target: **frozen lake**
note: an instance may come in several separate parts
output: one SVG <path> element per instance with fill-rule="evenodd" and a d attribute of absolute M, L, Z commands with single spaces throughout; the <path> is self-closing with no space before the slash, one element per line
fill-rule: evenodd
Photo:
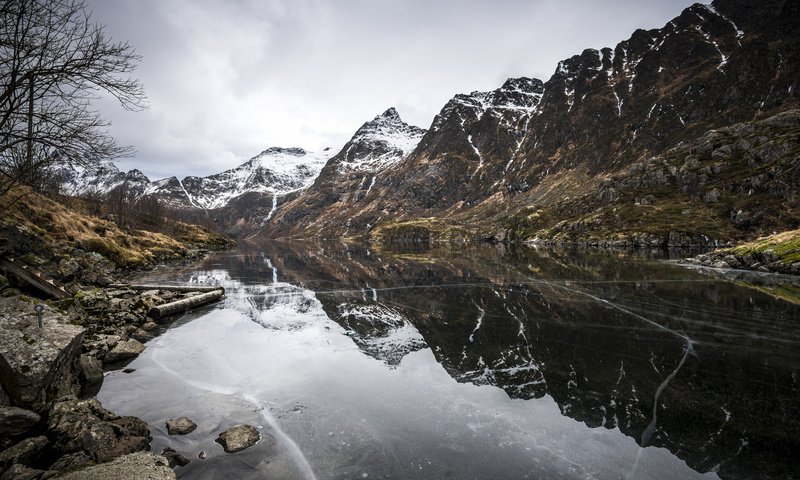
<path fill-rule="evenodd" d="M 800 309 L 797 285 L 748 285 L 677 266 L 657 255 L 592 252 L 541 251 L 487 246 L 453 250 L 377 251 L 362 245 L 277 243 L 240 246 L 237 251 L 215 255 L 192 267 L 155 270 L 137 280 L 162 283 L 223 285 L 228 293 L 224 302 L 184 314 L 147 345 L 146 351 L 129 365 L 134 373 L 110 372 L 97 398 L 119 415 L 136 415 L 149 422 L 156 453 L 169 445 L 192 460 L 175 471 L 181 478 L 196 478 L 587 479 L 798 478 L 800 442 Z M 239 422 L 259 426 L 263 440 L 251 449 L 228 455 L 213 441 L 219 432 Z M 193 418 L 199 428 L 187 436 L 168 436 L 164 420 L 183 415 Z"/>

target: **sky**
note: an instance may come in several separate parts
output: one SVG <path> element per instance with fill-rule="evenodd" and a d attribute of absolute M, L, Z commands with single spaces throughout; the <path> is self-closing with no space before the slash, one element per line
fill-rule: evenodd
<path fill-rule="evenodd" d="M 95 21 L 106 26 L 106 33 L 115 40 L 128 41 L 143 58 L 133 75 L 145 85 L 150 107 L 144 111 L 128 113 L 108 98 L 95 106 L 111 124 L 109 132 L 123 144 L 135 147 L 136 155 L 116 161 L 122 170 L 137 168 L 153 180 L 170 176 L 209 175 L 237 166 L 270 146 L 301 147 L 310 150 L 332 147 L 337 152 L 360 126 L 393 105 L 407 123 L 427 128 L 444 104 L 456 94 L 497 89 L 508 77 L 535 77 L 547 81 L 560 61 L 587 49 L 614 46 L 638 28 L 660 28 L 693 2 L 680 0 L 151 0 L 86 0 Z"/>

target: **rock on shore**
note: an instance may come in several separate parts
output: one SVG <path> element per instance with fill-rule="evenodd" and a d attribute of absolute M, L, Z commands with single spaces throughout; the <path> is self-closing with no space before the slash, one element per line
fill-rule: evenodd
<path fill-rule="evenodd" d="M 226 453 L 233 453 L 241 451 L 255 445 L 261 438 L 259 431 L 253 426 L 245 424 L 232 427 L 220 434 L 215 441 L 221 445 Z"/>

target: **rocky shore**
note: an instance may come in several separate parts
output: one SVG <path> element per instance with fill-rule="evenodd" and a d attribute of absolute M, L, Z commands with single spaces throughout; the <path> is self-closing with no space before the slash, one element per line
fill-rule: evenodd
<path fill-rule="evenodd" d="M 125 470 L 147 472 L 150 479 L 176 478 L 170 467 L 179 453 L 166 457 L 138 454 L 150 450 L 150 433 L 147 423 L 135 417 L 119 416 L 103 408 L 94 396 L 102 384 L 105 368 L 118 369 L 145 350 L 144 343 L 165 326 L 149 319 L 146 314 L 154 306 L 198 294 L 160 290 L 138 291 L 127 288 L 93 288 L 78 291 L 74 297 L 65 300 L 41 302 L 13 288 L 5 288 L 0 301 L 0 383 L 2 390 L 0 410 L 0 480 L 52 478 L 67 472 L 89 470 L 68 478 L 140 478 L 135 476 L 116 476 Z M 34 305 L 44 305 L 41 329 Z"/>
<path fill-rule="evenodd" d="M 769 273 L 777 273 L 795 275 L 800 275 L 800 230 L 793 230 L 771 235 L 734 247 L 716 250 L 712 252 L 685 259 L 681 263 L 711 268 L 748 270 Z"/>

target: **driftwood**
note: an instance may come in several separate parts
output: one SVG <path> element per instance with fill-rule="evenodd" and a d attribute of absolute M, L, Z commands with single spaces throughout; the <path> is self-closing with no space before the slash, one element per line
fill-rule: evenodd
<path fill-rule="evenodd" d="M 4 268 L 7 272 L 26 282 L 39 290 L 56 299 L 62 299 L 67 297 L 68 295 L 61 285 L 38 270 L 34 268 L 11 259 L 4 258 L 0 258 L 0 267 Z"/>
<path fill-rule="evenodd" d="M 224 295 L 224 291 L 221 287 L 216 290 L 209 292 L 153 307 L 147 313 L 148 317 L 155 319 L 159 319 L 163 317 L 183 312 L 191 308 L 207 304 L 219 299 Z"/>
<path fill-rule="evenodd" d="M 180 286 L 170 285 L 162 285 L 146 284 L 140 285 L 118 284 L 112 284 L 108 286 L 114 288 L 125 288 L 139 291 L 158 290 L 170 291 L 186 293 L 189 292 L 212 292 L 218 290 L 222 290 L 224 294 L 224 288 L 220 286 L 190 286 L 184 285 Z"/>

